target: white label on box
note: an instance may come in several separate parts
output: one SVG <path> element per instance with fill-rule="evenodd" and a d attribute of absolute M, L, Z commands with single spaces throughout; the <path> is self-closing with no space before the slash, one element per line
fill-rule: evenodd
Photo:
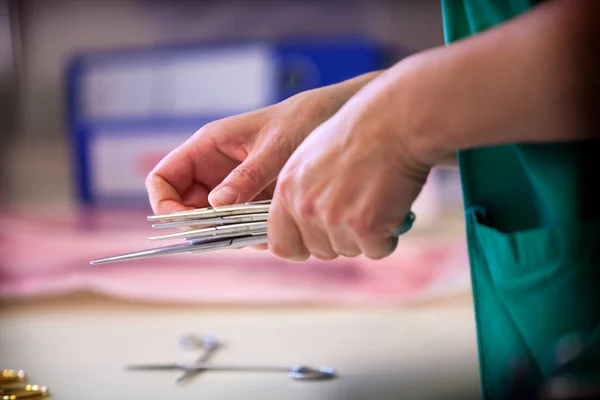
<path fill-rule="evenodd" d="M 138 118 L 149 118 L 157 116 L 179 117 L 192 116 L 232 114 L 249 111 L 263 107 L 273 102 L 276 85 L 275 64 L 269 47 L 265 45 L 251 45 L 253 46 L 228 47 L 175 51 L 155 56 L 143 55 L 128 61 L 104 61 L 97 64 L 89 63 L 83 82 L 83 103 L 86 116 L 91 119 Z"/>
<path fill-rule="evenodd" d="M 87 118 L 119 118 L 126 117 L 147 118 L 152 116 L 153 90 L 153 84 L 156 74 L 152 63 L 142 63 L 128 64 L 127 66 L 105 65 L 90 68 L 87 75 L 84 79 L 83 92 L 83 103 Z"/>
<path fill-rule="evenodd" d="M 190 137 L 193 132 L 164 133 L 134 134 L 130 132 L 104 134 L 100 132 L 91 136 L 90 147 L 91 191 L 93 196 L 99 198 L 141 196 L 146 194 L 145 181 L 147 176 L 160 160 Z"/>
<path fill-rule="evenodd" d="M 202 54 L 193 54 L 189 56 L 178 56 L 171 60 L 165 65 L 164 76 L 165 86 L 169 87 L 170 93 L 168 98 L 161 97 L 165 102 L 161 107 L 172 107 L 172 111 L 178 115 L 220 114 L 237 113 L 252 110 L 266 106 L 273 100 L 274 86 L 276 79 L 273 69 L 275 65 L 266 47 L 253 47 L 225 50 L 215 50 Z"/>

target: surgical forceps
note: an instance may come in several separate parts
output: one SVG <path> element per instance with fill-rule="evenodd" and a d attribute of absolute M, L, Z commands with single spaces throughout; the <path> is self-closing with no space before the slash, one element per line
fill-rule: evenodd
<path fill-rule="evenodd" d="M 225 206 L 211 207 L 189 210 L 170 214 L 149 216 L 147 217 L 150 222 L 156 222 L 152 225 L 152 229 L 181 228 L 191 228 L 183 231 L 162 235 L 148 237 L 150 241 L 175 239 L 183 239 L 185 243 L 165 246 L 93 260 L 89 263 L 93 265 L 185 253 L 201 253 L 219 250 L 239 248 L 267 243 L 267 221 L 271 200 L 264 201 L 250 202 Z M 412 226 L 416 217 L 413 212 L 409 210 L 403 223 L 393 236 L 397 237 L 408 231 Z"/>

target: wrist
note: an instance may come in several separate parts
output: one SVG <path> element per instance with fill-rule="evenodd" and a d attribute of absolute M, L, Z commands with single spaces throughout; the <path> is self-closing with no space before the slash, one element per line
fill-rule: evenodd
<path fill-rule="evenodd" d="M 378 77 L 383 71 L 374 71 L 338 83 L 301 92 L 283 101 L 285 103 L 301 104 L 303 108 L 311 109 L 314 117 L 320 120 L 326 120 L 338 111 L 358 92 L 365 86 Z"/>
<path fill-rule="evenodd" d="M 452 153 L 447 155 L 438 161 L 436 167 L 447 169 L 454 169 L 458 167 L 458 162 L 457 155 L 456 153 Z"/>
<path fill-rule="evenodd" d="M 346 103 L 355 95 L 372 81 L 381 75 L 384 71 L 376 71 L 368 73 L 350 79 L 315 90 L 322 92 L 325 96 L 321 96 L 326 100 L 333 101 L 338 105 L 337 109 L 341 108 Z"/>
<path fill-rule="evenodd" d="M 379 78 L 386 104 L 382 105 L 391 109 L 390 116 L 393 121 L 394 131 L 398 141 L 406 150 L 410 152 L 412 157 L 422 164 L 431 167 L 446 162 L 450 154 L 455 154 L 459 149 L 454 146 L 455 142 L 450 141 L 448 133 L 453 124 L 447 120 L 447 114 L 443 112 L 442 97 L 432 76 L 437 75 L 435 62 L 433 66 L 428 52 L 412 56 L 399 63 Z"/>

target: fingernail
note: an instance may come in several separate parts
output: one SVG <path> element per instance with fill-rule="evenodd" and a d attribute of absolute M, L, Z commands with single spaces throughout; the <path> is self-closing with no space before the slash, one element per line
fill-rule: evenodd
<path fill-rule="evenodd" d="M 211 197 L 215 200 L 221 203 L 229 205 L 229 204 L 233 204 L 236 200 L 238 196 L 238 194 L 236 191 L 229 187 L 223 187 L 214 193 Z"/>

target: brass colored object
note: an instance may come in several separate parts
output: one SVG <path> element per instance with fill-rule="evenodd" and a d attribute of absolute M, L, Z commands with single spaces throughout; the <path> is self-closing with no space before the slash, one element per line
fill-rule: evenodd
<path fill-rule="evenodd" d="M 50 393 L 47 387 L 43 385 L 28 383 L 28 377 L 24 370 L 8 369 L 0 369 L 0 400 L 35 400 L 50 397 Z"/>
<path fill-rule="evenodd" d="M 27 377 L 25 371 L 22 370 L 4 369 L 0 371 L 0 387 L 9 384 L 18 383 L 27 381 Z"/>

